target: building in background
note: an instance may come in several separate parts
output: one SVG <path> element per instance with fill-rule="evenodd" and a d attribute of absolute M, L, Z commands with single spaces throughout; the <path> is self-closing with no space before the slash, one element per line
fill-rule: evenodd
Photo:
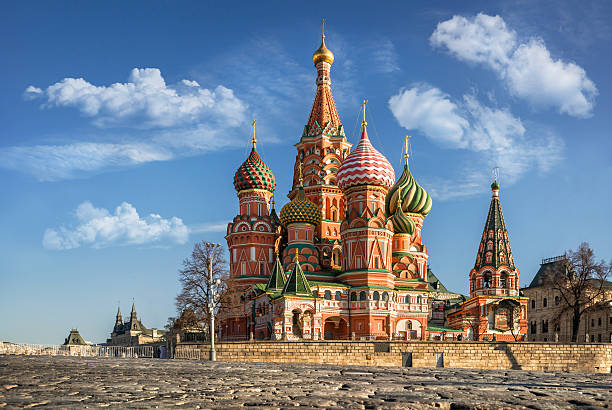
<path fill-rule="evenodd" d="M 118 308 L 114 327 L 106 344 L 110 346 L 132 346 L 162 342 L 166 332 L 163 330 L 159 330 L 154 328 L 150 329 L 146 328 L 138 318 L 137 315 L 134 303 L 132 307 L 129 321 L 124 322 L 121 313 L 119 306 Z"/>
<path fill-rule="evenodd" d="M 527 330 L 527 298 L 519 296 L 519 270 L 516 268 L 511 250 L 508 234 L 504 220 L 499 197 L 499 185 L 496 178 L 491 186 L 492 192 L 492 198 L 478 250 L 474 267 L 469 273 L 470 293 L 470 299 L 449 309 L 448 314 L 448 322 L 451 327 L 463 331 L 463 336 L 469 340 L 490 340 L 507 341 L 524 340 Z"/>
<path fill-rule="evenodd" d="M 560 275 L 565 273 L 566 265 L 564 255 L 550 258 L 543 259 L 539 269 L 529 286 L 520 290 L 529 298 L 528 309 L 528 315 L 529 327 L 527 340 L 545 342 L 572 342 L 572 316 L 563 310 L 564 304 L 558 291 L 554 290 L 547 279 L 548 275 Z M 604 292 L 600 299 L 589 306 L 581 318 L 578 334 L 577 342 L 587 342 L 608 343 L 612 342 L 612 282 L 608 281 L 604 285 Z M 598 283 L 592 284 L 598 288 Z"/>
<path fill-rule="evenodd" d="M 71 330 L 63 345 L 66 346 L 72 346 L 74 345 L 79 346 L 83 346 L 88 345 L 81 336 L 77 329 L 71 329 Z"/>

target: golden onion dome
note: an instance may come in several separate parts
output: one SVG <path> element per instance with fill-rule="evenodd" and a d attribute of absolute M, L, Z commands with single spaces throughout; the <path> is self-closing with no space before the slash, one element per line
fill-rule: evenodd
<path fill-rule="evenodd" d="M 317 206 L 305 196 L 303 186 L 300 184 L 298 192 L 294 199 L 285 205 L 280 212 L 280 221 L 286 228 L 289 224 L 296 223 L 308 223 L 316 226 L 321 222 L 322 216 L 321 209 Z"/>
<path fill-rule="evenodd" d="M 322 42 L 320 47 L 314 52 L 313 57 L 313 62 L 315 66 L 321 61 L 329 63 L 331 65 L 334 61 L 334 55 L 326 46 L 324 40 L 325 36 L 323 33 L 322 38 Z"/>

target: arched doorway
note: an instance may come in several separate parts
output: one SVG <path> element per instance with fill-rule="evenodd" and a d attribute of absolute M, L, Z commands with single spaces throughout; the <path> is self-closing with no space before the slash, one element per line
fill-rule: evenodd
<path fill-rule="evenodd" d="M 302 336 L 302 315 L 300 311 L 296 309 L 292 311 L 292 332 L 294 336 L 301 338 Z"/>
<path fill-rule="evenodd" d="M 341 340 L 348 339 L 348 325 L 345 319 L 338 316 L 333 316 L 326 319 L 324 325 L 324 340 Z"/>
<path fill-rule="evenodd" d="M 420 340 L 422 335 L 421 328 L 421 324 L 419 321 L 412 319 L 403 319 L 398 321 L 396 325 L 396 332 L 400 339 L 405 340 Z"/>

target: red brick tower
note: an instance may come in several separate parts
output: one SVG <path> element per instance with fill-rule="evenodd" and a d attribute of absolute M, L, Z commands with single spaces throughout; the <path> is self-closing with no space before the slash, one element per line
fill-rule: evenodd
<path fill-rule="evenodd" d="M 524 339 L 527 329 L 526 307 L 528 298 L 519 296 L 519 272 L 514 263 L 499 197 L 499 184 L 495 175 L 495 180 L 491 185 L 492 197 L 482 236 L 477 253 L 475 265 L 471 270 L 469 275 L 470 287 L 470 299 L 463 303 L 458 311 L 449 313 L 449 325 L 455 328 L 464 330 L 466 337 L 478 340 L 504 340 L 511 341 Z"/>
<path fill-rule="evenodd" d="M 344 202 L 342 193 L 337 184 L 337 172 L 343 160 L 349 153 L 351 145 L 347 140 L 336 107 L 332 94 L 330 72 L 335 57 L 325 44 L 323 33 L 321 45 L 314 53 L 313 62 L 317 71 L 316 85 L 317 89 L 311 112 L 300 140 L 296 145 L 297 150 L 292 189 L 288 196 L 291 200 L 298 194 L 298 167 L 301 162 L 303 167 L 304 190 L 306 197 L 322 210 L 322 222 L 316 226 L 314 243 L 321 255 L 320 263 L 323 268 L 340 268 L 340 224 L 344 214 Z"/>
<path fill-rule="evenodd" d="M 342 273 L 337 276 L 339 280 L 351 286 L 351 300 L 356 299 L 358 292 L 360 301 L 351 315 L 350 327 L 357 337 L 388 337 L 392 325 L 389 313 L 390 295 L 394 289 L 394 277 L 391 262 L 393 231 L 391 222 L 385 219 L 385 198 L 388 190 L 395 181 L 394 171 L 388 160 L 371 145 L 368 137 L 364 100 L 363 107 L 364 117 L 360 142 L 355 149 L 343 162 L 338 173 L 338 184 L 345 196 L 347 212 L 341 226 L 342 250 Z"/>
<path fill-rule="evenodd" d="M 234 177 L 234 184 L 239 200 L 239 213 L 228 225 L 226 238 L 230 255 L 230 279 L 233 283 L 233 289 L 239 289 L 257 283 L 267 283 L 274 264 L 274 258 L 275 242 L 278 237 L 278 220 L 274 213 L 270 213 L 269 206 L 275 187 L 275 180 L 274 175 L 258 154 L 256 147 L 255 130 L 253 121 L 253 129 L 252 150 L 249 156 L 237 170 Z"/>

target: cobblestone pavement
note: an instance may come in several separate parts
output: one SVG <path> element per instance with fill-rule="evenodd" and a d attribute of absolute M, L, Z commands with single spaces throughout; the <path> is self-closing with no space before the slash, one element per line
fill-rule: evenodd
<path fill-rule="evenodd" d="M 123 359 L 32 356 L 0 356 L 0 407 L 32 407 L 44 405 L 65 408 L 102 406 L 139 408 L 179 406 L 193 408 L 229 408 L 245 406 L 288 408 L 296 406 L 331 408 L 473 408 L 569 408 L 573 407 L 608 408 L 612 405 L 612 374 L 547 373 L 527 371 L 499 371 L 464 369 L 398 368 L 261 363 L 202 362 L 152 359 Z"/>

